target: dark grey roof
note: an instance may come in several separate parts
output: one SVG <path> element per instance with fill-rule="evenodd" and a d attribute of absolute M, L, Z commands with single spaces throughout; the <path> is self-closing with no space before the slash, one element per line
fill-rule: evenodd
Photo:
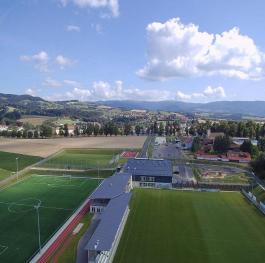
<path fill-rule="evenodd" d="M 129 159 L 125 166 L 124 167 L 124 172 L 131 173 L 132 175 L 136 175 L 157 176 L 172 176 L 172 165 L 171 161 L 168 160 L 158 159 L 134 158 L 136 159 Z"/>
<path fill-rule="evenodd" d="M 127 173 L 115 173 L 114 175 L 105 179 L 100 185 L 92 194 L 89 199 L 111 199 L 125 192 L 126 190 L 126 185 L 127 185 L 131 175 Z"/>
<path fill-rule="evenodd" d="M 87 244 L 85 248 L 86 250 L 109 251 L 112 246 L 123 216 L 129 203 L 131 197 L 131 193 L 125 193 L 111 200 L 108 204 L 100 218 L 100 222 L 94 233 L 91 238 Z M 97 243 L 96 249 L 94 248 Z"/>

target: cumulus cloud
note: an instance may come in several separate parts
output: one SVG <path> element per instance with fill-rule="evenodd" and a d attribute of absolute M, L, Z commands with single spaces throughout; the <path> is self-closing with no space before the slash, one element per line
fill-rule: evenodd
<path fill-rule="evenodd" d="M 69 3 L 71 3 L 80 8 L 92 8 L 97 9 L 102 8 L 110 10 L 112 16 L 114 17 L 118 17 L 119 15 L 119 4 L 118 0 L 59 0 L 59 1 L 64 7 Z"/>
<path fill-rule="evenodd" d="M 141 77 L 153 80 L 165 80 L 178 77 L 195 76 L 221 75 L 229 77 L 236 77 L 242 79 L 259 79 L 265 77 L 265 53 L 261 52 L 253 40 L 249 37 L 241 34 L 239 28 L 234 28 L 220 34 L 212 34 L 200 31 L 198 26 L 194 24 L 183 24 L 179 18 L 173 18 L 164 23 L 154 22 L 148 25 L 146 29 L 147 33 L 148 47 L 148 60 L 146 65 L 136 73 Z"/>
<path fill-rule="evenodd" d="M 199 93 L 193 93 L 189 94 L 181 92 L 182 91 L 177 91 L 176 96 L 176 100 L 185 101 L 192 101 L 196 100 L 205 101 L 214 100 L 218 100 L 222 99 L 226 97 L 226 94 L 224 88 L 220 86 L 215 88 L 216 87 L 208 86 L 209 87 L 205 88 L 203 92 Z"/>
<path fill-rule="evenodd" d="M 61 69 L 63 69 L 70 66 L 74 64 L 74 61 L 68 58 L 63 56 L 64 55 L 58 55 L 55 59 L 55 63 L 59 65 Z"/>
<path fill-rule="evenodd" d="M 25 92 L 25 94 L 33 96 L 36 96 L 37 93 L 35 89 L 31 88 L 28 88 Z"/>
<path fill-rule="evenodd" d="M 73 25 L 67 25 L 66 30 L 66 31 L 73 32 L 80 32 L 81 30 L 79 26 Z"/>
<path fill-rule="evenodd" d="M 20 60 L 22 61 L 29 62 L 33 62 L 35 64 L 35 68 L 36 68 L 42 72 L 47 72 L 49 71 L 48 68 L 49 57 L 46 51 L 40 51 L 39 53 L 32 55 L 24 55 L 20 56 Z"/>
<path fill-rule="evenodd" d="M 59 100 L 66 99 L 76 99 L 84 101 L 111 100 L 147 100 L 151 101 L 166 100 L 170 100 L 174 97 L 174 93 L 169 91 L 156 89 L 148 90 L 143 90 L 136 88 L 130 87 L 132 88 L 125 88 L 123 82 L 119 80 L 112 83 L 104 81 L 96 81 L 92 83 L 91 87 L 87 87 L 79 82 L 71 80 L 63 80 L 62 83 L 72 88 L 73 89 L 63 94 L 54 94 L 53 98 L 49 97 L 49 99 L 55 99 L 55 98 Z"/>

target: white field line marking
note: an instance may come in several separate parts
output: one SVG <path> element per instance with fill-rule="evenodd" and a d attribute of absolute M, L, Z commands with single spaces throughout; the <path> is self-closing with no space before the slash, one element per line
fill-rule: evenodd
<path fill-rule="evenodd" d="M 8 248 L 8 246 L 2 245 L 0 245 L 0 256 L 5 253 L 5 252 Z"/>
<path fill-rule="evenodd" d="M 0 201 L 0 204 L 12 206 L 16 206 L 14 205 L 21 206 L 30 207 L 34 208 L 34 205 L 25 204 L 21 203 L 11 202 L 6 202 Z M 41 204 L 40 208 L 49 209 L 63 210 L 67 211 L 71 211 L 74 209 L 66 208 L 57 207 L 49 206 L 42 206 Z"/>

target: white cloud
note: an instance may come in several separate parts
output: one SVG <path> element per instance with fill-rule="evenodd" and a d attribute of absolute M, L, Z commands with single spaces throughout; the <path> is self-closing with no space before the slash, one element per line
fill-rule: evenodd
<path fill-rule="evenodd" d="M 97 9 L 102 8 L 109 9 L 113 17 L 118 17 L 119 15 L 119 1 L 117 0 L 59 0 L 59 1 L 62 5 L 64 7 L 69 3 L 71 3 L 80 8 L 92 8 Z"/>
<path fill-rule="evenodd" d="M 146 65 L 136 73 L 141 77 L 153 80 L 164 80 L 177 77 L 190 76 L 221 75 L 229 77 L 236 77 L 242 79 L 259 79 L 265 77 L 265 53 L 261 52 L 250 37 L 241 34 L 239 28 L 232 28 L 231 30 L 215 35 L 205 32 L 200 31 L 198 26 L 193 24 L 182 24 L 179 18 L 174 18 L 162 23 L 156 22 L 152 23 L 147 26 L 148 52 L 148 61 Z"/>
<path fill-rule="evenodd" d="M 143 90 L 136 88 L 124 88 L 123 82 L 119 80 L 111 84 L 111 83 L 104 81 L 97 81 L 93 82 L 90 88 L 87 88 L 79 82 L 71 80 L 64 80 L 63 83 L 73 88 L 69 91 L 63 94 L 56 94 L 48 99 L 56 99 L 61 100 L 65 99 L 69 100 L 76 99 L 84 101 L 111 100 L 145 100 L 149 101 L 170 100 L 174 97 L 174 93 L 169 91 L 152 89 Z"/>
<path fill-rule="evenodd" d="M 42 83 L 44 86 L 51 87 L 61 87 L 62 85 L 60 81 L 54 79 L 48 78 Z"/>
<path fill-rule="evenodd" d="M 63 56 L 64 55 L 58 55 L 55 59 L 55 63 L 59 65 L 61 69 L 63 69 L 72 65 L 76 62 L 68 58 Z"/>
<path fill-rule="evenodd" d="M 20 60 L 22 61 L 29 62 L 33 62 L 35 64 L 35 68 L 36 68 L 42 72 L 47 72 L 49 71 L 48 67 L 49 57 L 46 51 L 41 51 L 38 53 L 30 56 L 28 55 L 24 55 L 20 56 Z"/>
<path fill-rule="evenodd" d="M 80 32 L 81 30 L 79 26 L 73 25 L 68 25 L 66 28 L 67 31 L 72 32 Z"/>
<path fill-rule="evenodd" d="M 36 96 L 37 93 L 35 89 L 31 88 L 28 88 L 25 92 L 27 95 Z"/>
<path fill-rule="evenodd" d="M 201 101 L 218 100 L 222 99 L 226 97 L 226 94 L 224 88 L 220 86 L 215 88 L 210 86 L 206 87 L 203 92 L 199 93 L 195 93 L 187 94 L 180 91 L 177 91 L 176 96 L 176 100 L 185 101 Z"/>

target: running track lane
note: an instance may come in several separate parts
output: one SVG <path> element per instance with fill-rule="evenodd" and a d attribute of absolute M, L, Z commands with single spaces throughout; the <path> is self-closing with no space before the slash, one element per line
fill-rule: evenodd
<path fill-rule="evenodd" d="M 40 263 L 46 263 L 48 260 L 54 253 L 65 239 L 73 230 L 74 228 L 80 221 L 89 210 L 90 208 L 90 203 L 88 200 L 88 202 L 83 208 L 70 223 L 62 232 L 58 237 L 50 246 L 44 253 L 41 257 L 37 262 Z"/>

